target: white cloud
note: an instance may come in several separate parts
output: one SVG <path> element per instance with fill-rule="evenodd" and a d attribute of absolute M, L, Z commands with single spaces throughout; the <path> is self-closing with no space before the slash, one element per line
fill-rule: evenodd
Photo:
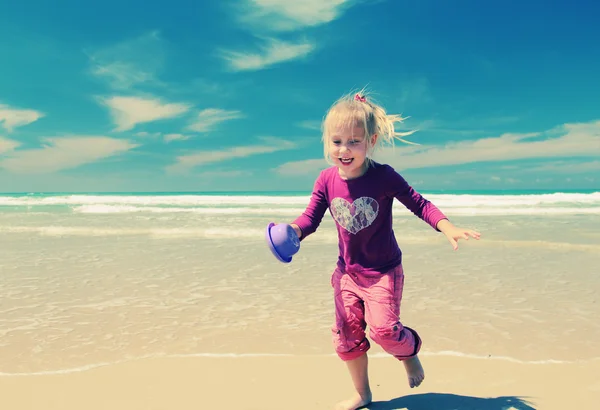
<path fill-rule="evenodd" d="M 1 137 L 0 138 L 0 154 L 14 150 L 16 148 L 21 145 L 20 143 L 12 140 Z"/>
<path fill-rule="evenodd" d="M 279 30 L 283 31 L 297 29 L 303 27 L 315 26 L 330 22 L 339 17 L 345 9 L 356 2 L 355 0 L 304 0 L 300 1 L 286 0 L 247 0 L 248 7 L 243 8 L 245 13 L 242 17 L 242 20 L 260 27 L 266 27 L 271 30 Z"/>
<path fill-rule="evenodd" d="M 285 163 L 274 169 L 280 175 L 290 176 L 312 174 L 323 169 L 327 168 L 329 165 L 324 158 L 320 159 L 313 159 L 298 161 L 294 161 Z"/>
<path fill-rule="evenodd" d="M 15 173 L 47 173 L 75 167 L 119 154 L 136 147 L 137 145 L 128 141 L 102 136 L 79 136 L 75 137 L 51 138 L 42 139 L 46 144 L 41 148 L 15 151 L 0 161 L 0 167 Z"/>
<path fill-rule="evenodd" d="M 493 182 L 491 183 L 503 183 L 514 184 L 522 182 L 523 181 L 514 178 L 508 177 L 491 176 L 489 180 Z"/>
<path fill-rule="evenodd" d="M 113 88 L 121 90 L 128 89 L 139 84 L 160 84 L 155 75 L 162 69 L 164 58 L 164 46 L 163 41 L 157 32 L 152 32 L 108 47 L 88 53 L 91 66 L 91 74 L 106 79 Z"/>
<path fill-rule="evenodd" d="M 412 119 L 409 120 L 410 128 L 431 133 L 444 134 L 452 134 L 463 137 L 480 135 L 488 133 L 487 130 L 505 126 L 508 124 L 517 122 L 521 119 L 516 116 L 508 116 L 469 117 L 457 118 L 450 121 L 444 121 L 432 119 L 416 122 Z"/>
<path fill-rule="evenodd" d="M 395 150 L 387 148 L 381 152 L 380 159 L 400 169 L 411 169 L 482 162 L 490 162 L 542 158 L 569 157 L 584 157 L 596 155 L 600 155 L 600 121 L 589 124 L 569 124 L 539 133 L 515 134 L 504 134 L 499 137 L 484 138 L 472 141 L 461 141 L 448 143 L 444 146 L 424 146 L 408 147 L 398 146 Z"/>
<path fill-rule="evenodd" d="M 245 116 L 240 111 L 232 110 L 226 110 L 214 108 L 209 108 L 204 110 L 200 111 L 195 121 L 187 127 L 188 129 L 199 132 L 205 132 L 211 130 L 216 125 L 225 121 L 242 118 Z"/>
<path fill-rule="evenodd" d="M 124 131 L 132 129 L 137 124 L 172 118 L 176 117 L 185 113 L 190 110 L 190 105 L 179 103 L 163 103 L 160 99 L 154 98 L 131 97 L 115 96 L 114 97 L 106 98 L 101 101 L 110 108 L 113 120 L 116 126 L 116 131 Z"/>
<path fill-rule="evenodd" d="M 0 104 L 0 123 L 8 132 L 12 132 L 15 128 L 32 123 L 45 116 L 44 114 L 38 111 L 29 109 L 20 109 L 12 108 L 4 104 Z"/>
<path fill-rule="evenodd" d="M 178 133 L 172 133 L 170 134 L 166 134 L 164 137 L 164 141 L 166 142 L 170 142 L 178 140 L 186 140 L 190 138 L 189 136 Z"/>
<path fill-rule="evenodd" d="M 103 65 L 96 65 L 92 71 L 95 75 L 108 78 L 108 80 L 113 88 L 123 90 L 129 89 L 134 85 L 149 82 L 153 80 L 154 76 L 152 73 L 143 71 L 136 67 L 134 64 L 120 61 L 110 62 Z"/>
<path fill-rule="evenodd" d="M 433 99 L 429 82 L 426 77 L 417 77 L 409 81 L 407 81 L 402 85 L 399 100 L 401 107 L 406 107 L 421 104 L 428 104 L 434 101 Z"/>
<path fill-rule="evenodd" d="M 195 167 L 216 163 L 229 160 L 247 157 L 255 155 L 264 154 L 295 148 L 296 144 L 293 142 L 270 137 L 261 138 L 264 144 L 251 146 L 237 146 L 222 150 L 206 151 L 201 151 L 190 154 L 177 157 L 177 162 L 167 168 L 167 172 L 177 173 L 184 172 Z"/>
<path fill-rule="evenodd" d="M 313 120 L 305 120 L 295 124 L 298 126 L 306 129 L 320 131 L 321 129 L 321 121 Z"/>
<path fill-rule="evenodd" d="M 567 174 L 595 172 L 600 174 L 600 161 L 588 161 L 584 162 L 560 161 L 538 165 L 520 170 L 520 172 L 541 173 L 546 173 Z"/>
<path fill-rule="evenodd" d="M 260 52 L 232 51 L 223 51 L 222 56 L 228 63 L 231 70 L 236 71 L 246 71 L 263 69 L 282 62 L 293 60 L 304 57 L 315 49 L 315 45 L 308 42 L 293 43 L 279 40 L 273 38 L 265 39 L 265 44 L 260 47 Z"/>
<path fill-rule="evenodd" d="M 168 133 L 163 135 L 161 132 L 155 132 L 151 133 L 144 131 L 140 132 L 134 133 L 134 136 L 147 139 L 152 138 L 160 138 L 162 137 L 164 141 L 168 143 L 173 141 L 182 140 L 187 140 L 191 138 L 189 135 L 185 135 L 180 133 Z"/>
<path fill-rule="evenodd" d="M 243 23 L 250 26 L 253 33 L 262 32 L 291 31 L 307 27 L 316 26 L 331 22 L 339 17 L 346 9 L 361 0 L 304 0 L 300 1 L 288 0 L 245 0 L 245 4 L 240 7 L 236 3 L 236 12 Z M 316 49 L 315 43 L 309 41 L 291 42 L 273 38 L 266 38 L 257 51 L 251 50 L 239 51 L 225 50 L 220 53 L 232 71 L 246 71 L 263 69 L 281 63 L 305 57 Z"/>
<path fill-rule="evenodd" d="M 161 132 L 155 132 L 151 133 L 143 131 L 142 132 L 138 132 L 133 135 L 137 137 L 148 138 L 156 138 L 161 136 L 162 135 Z"/>
<path fill-rule="evenodd" d="M 235 178 L 245 176 L 251 176 L 252 172 L 248 171 L 238 170 L 232 170 L 230 171 L 209 171 L 198 174 L 199 177 L 206 178 Z"/>
<path fill-rule="evenodd" d="M 540 133 L 516 134 L 504 134 L 498 137 L 491 137 L 474 140 L 450 142 L 443 146 L 409 146 L 397 144 L 395 148 L 384 148 L 375 156 L 375 160 L 390 164 L 398 170 L 436 167 L 481 162 L 494 162 L 514 160 L 568 157 L 592 157 L 600 155 L 600 120 L 595 122 L 566 124 Z M 310 159 L 310 160 L 291 162 L 281 165 L 276 171 L 282 174 L 288 174 L 312 173 L 315 167 L 326 165 L 324 160 Z"/>

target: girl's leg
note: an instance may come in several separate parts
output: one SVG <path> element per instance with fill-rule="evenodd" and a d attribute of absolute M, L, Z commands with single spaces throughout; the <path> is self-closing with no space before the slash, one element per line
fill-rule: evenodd
<path fill-rule="evenodd" d="M 367 405 L 372 402 L 372 395 L 369 383 L 368 374 L 368 357 L 367 352 L 355 359 L 346 361 L 347 366 L 353 382 L 357 394 L 353 397 L 345 401 L 341 402 L 336 406 L 336 410 L 355 410 Z"/>
<path fill-rule="evenodd" d="M 421 347 L 421 340 L 416 331 L 403 325 L 399 319 L 404 280 L 404 273 L 401 265 L 384 275 L 364 277 L 363 292 L 365 303 L 365 317 L 370 329 L 371 339 L 378 344 L 387 352 L 403 362 L 407 373 L 410 388 L 419 386 L 424 378 L 424 371 L 417 355 Z"/>
<path fill-rule="evenodd" d="M 372 396 L 369 384 L 368 373 L 368 359 L 367 355 L 370 345 L 365 333 L 366 323 L 364 319 L 364 303 L 357 293 L 357 289 L 353 277 L 336 269 L 332 276 L 332 285 L 334 289 L 335 303 L 335 323 L 332 329 L 333 343 L 337 354 L 346 364 L 356 391 L 353 397 L 338 404 L 335 409 L 346 410 L 353 410 L 358 409 L 370 403 Z"/>
<path fill-rule="evenodd" d="M 339 357 L 344 361 L 349 361 L 357 358 L 365 353 L 370 349 L 370 345 L 369 341 L 366 337 L 365 331 L 366 327 L 364 302 L 358 294 L 358 290 L 352 276 L 342 272 L 337 269 L 332 276 L 332 284 L 334 291 L 335 313 L 335 321 L 332 331 L 333 342 L 335 350 Z"/>

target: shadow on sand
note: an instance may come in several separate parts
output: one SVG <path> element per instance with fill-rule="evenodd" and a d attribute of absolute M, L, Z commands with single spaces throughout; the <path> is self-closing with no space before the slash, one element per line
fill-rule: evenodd
<path fill-rule="evenodd" d="M 364 409 L 373 410 L 395 410 L 399 409 L 416 410 L 536 410 L 531 403 L 521 398 L 513 396 L 508 396 L 492 398 L 486 398 L 438 393 L 427 393 L 401 397 L 387 401 L 377 401 L 372 403 Z"/>

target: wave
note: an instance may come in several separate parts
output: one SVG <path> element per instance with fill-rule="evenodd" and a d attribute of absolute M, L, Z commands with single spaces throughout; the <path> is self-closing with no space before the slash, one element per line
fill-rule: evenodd
<path fill-rule="evenodd" d="M 33 196 L 0 196 L 0 206 L 32 206 L 55 205 L 90 205 L 109 204 L 132 205 L 143 205 L 147 206 L 156 205 L 189 206 L 249 205 L 280 204 L 307 204 L 310 196 L 271 196 L 249 195 L 245 196 L 223 195 L 150 195 L 64 195 L 43 197 Z"/>
<path fill-rule="evenodd" d="M 82 205 L 72 208 L 73 213 L 90 214 L 119 214 L 142 213 L 157 213 L 161 214 L 180 213 L 207 215 L 238 215 L 242 216 L 253 215 L 273 215 L 300 216 L 306 208 L 267 208 L 235 207 L 231 208 L 185 207 L 159 207 L 112 205 Z M 600 205 L 596 207 L 524 207 L 504 208 L 496 206 L 492 207 L 469 207 L 445 206 L 437 204 L 447 215 L 476 216 L 515 215 L 572 215 L 576 214 L 585 215 L 600 215 Z M 403 205 L 396 203 L 393 208 L 396 215 L 409 215 L 410 213 Z"/>
<path fill-rule="evenodd" d="M 564 193 L 542 194 L 502 195 L 473 195 L 469 194 L 457 195 L 430 195 L 426 198 L 439 205 L 445 207 L 466 207 L 489 206 L 489 205 L 506 207 L 523 206 L 573 205 L 585 205 L 600 206 L 600 192 L 592 193 Z"/>
<path fill-rule="evenodd" d="M 284 196 L 186 195 L 57 195 L 55 196 L 0 196 L 0 211 L 35 213 L 44 212 L 69 212 L 79 214 L 132 214 L 136 213 L 159 214 L 232 215 L 248 216 L 257 215 L 272 216 L 296 216 L 304 212 L 310 200 L 310 195 L 302 196 Z M 592 193 L 572 193 L 505 195 L 437 194 L 424 196 L 448 215 L 477 216 L 514 215 L 600 215 L 600 192 Z M 409 215 L 409 211 L 398 201 L 394 201 L 394 210 L 397 215 Z"/>
<path fill-rule="evenodd" d="M 189 213 L 207 215 L 298 215 L 304 211 L 304 208 L 256 208 L 246 207 L 224 208 L 196 207 L 165 207 L 114 205 L 82 205 L 72 208 L 73 212 L 87 214 L 107 214 L 130 213 L 158 213 L 162 214 L 173 213 Z"/>
<path fill-rule="evenodd" d="M 24 195 L 22 196 L 0 196 L 0 206 L 32 206 L 65 205 L 123 205 L 146 206 L 203 206 L 244 205 L 253 206 L 269 204 L 274 205 L 307 205 L 311 195 L 287 196 L 246 195 L 81 195 L 32 196 Z M 588 206 L 600 206 L 600 192 L 592 193 L 564 193 L 542 194 L 501 195 L 445 194 L 423 194 L 428 199 L 441 207 L 472 207 L 489 206 L 500 207 L 565 205 Z"/>
<path fill-rule="evenodd" d="M 204 238 L 262 238 L 264 235 L 264 230 L 260 229 L 229 227 L 213 228 L 106 228 L 84 227 L 54 226 L 0 226 L 0 232 L 17 233 L 34 233 L 46 236 L 122 236 L 145 235 L 164 238 L 183 238 L 187 237 Z"/>
<path fill-rule="evenodd" d="M 291 358 L 296 357 L 300 358 L 305 357 L 322 358 L 327 357 L 334 358 L 338 357 L 333 353 L 325 354 L 308 354 L 304 355 L 300 354 L 270 353 L 191 353 L 189 354 L 161 354 L 147 355 L 108 362 L 102 362 L 89 364 L 77 367 L 31 372 L 0 372 L 0 377 L 15 377 L 38 376 L 61 375 L 84 372 L 98 368 L 117 365 L 130 362 L 151 359 L 197 358 L 233 359 L 254 358 L 275 358 L 282 357 Z M 419 355 L 433 357 L 457 357 L 475 360 L 489 360 L 507 362 L 530 365 L 553 365 L 576 364 L 585 364 L 591 361 L 599 361 L 600 357 L 586 359 L 570 360 L 542 359 L 544 360 L 524 360 L 506 356 L 495 356 L 491 355 L 485 356 L 452 351 L 429 352 L 423 351 Z M 385 353 L 377 353 L 370 355 L 370 358 L 377 359 L 389 359 L 389 355 Z"/>

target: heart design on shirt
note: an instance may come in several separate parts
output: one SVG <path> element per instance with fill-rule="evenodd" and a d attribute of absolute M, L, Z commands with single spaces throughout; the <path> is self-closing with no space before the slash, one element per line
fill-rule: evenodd
<path fill-rule="evenodd" d="M 336 197 L 331 202 L 330 208 L 333 216 L 337 223 L 351 233 L 355 234 L 371 225 L 378 215 L 379 205 L 375 199 L 368 197 L 360 197 L 351 203 L 343 198 Z"/>

